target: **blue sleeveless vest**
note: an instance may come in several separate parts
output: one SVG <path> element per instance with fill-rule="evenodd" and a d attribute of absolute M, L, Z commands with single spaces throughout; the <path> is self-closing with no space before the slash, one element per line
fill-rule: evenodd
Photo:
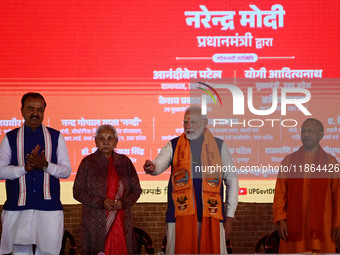
<path fill-rule="evenodd" d="M 33 209 L 46 211 L 59 210 L 63 209 L 60 199 L 60 184 L 59 179 L 51 175 L 50 176 L 50 186 L 51 200 L 45 200 L 43 192 L 44 172 L 41 170 L 35 169 L 32 171 L 25 174 L 26 188 L 26 205 L 22 206 L 18 206 L 19 190 L 19 178 L 12 180 L 6 180 L 6 187 L 7 199 L 3 208 L 5 210 L 15 211 Z M 41 147 L 41 151 L 45 148 L 44 137 L 41 126 L 34 131 L 25 126 L 24 133 L 24 155 L 30 153 L 38 143 Z M 18 166 L 17 151 L 17 136 L 19 128 L 17 128 L 7 133 L 6 135 L 8 139 L 11 150 L 11 165 Z M 52 150 L 51 163 L 57 164 L 57 157 L 56 153 L 58 144 L 59 131 L 48 127 L 51 136 L 52 144 Z"/>

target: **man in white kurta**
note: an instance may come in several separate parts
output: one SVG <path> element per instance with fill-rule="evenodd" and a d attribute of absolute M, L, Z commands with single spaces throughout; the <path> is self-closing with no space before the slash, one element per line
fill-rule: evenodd
<path fill-rule="evenodd" d="M 202 117 L 200 112 L 200 108 L 195 107 L 191 107 L 186 110 L 184 117 L 184 132 L 186 136 L 190 141 L 191 152 L 192 156 L 192 169 L 195 169 L 196 167 L 201 165 L 200 155 L 201 155 L 203 139 L 203 134 L 207 125 L 207 120 Z M 226 209 L 224 212 L 224 223 L 220 221 L 220 253 L 225 255 L 226 251 L 225 239 L 230 238 L 232 223 L 238 202 L 238 198 L 239 188 L 236 173 L 232 171 L 222 171 L 222 178 L 227 188 L 226 193 Z M 176 148 L 178 137 L 177 137 L 167 143 L 161 150 L 156 159 L 152 161 L 148 160 L 145 163 L 144 168 L 147 174 L 158 175 L 164 172 L 169 167 L 173 165 L 173 159 L 174 151 Z M 175 254 L 175 225 L 174 204 L 171 192 L 172 188 L 171 177 L 170 179 L 168 189 L 168 207 L 166 216 L 167 228 L 167 241 L 166 254 Z M 202 219 L 202 199 L 201 195 L 202 187 L 202 177 L 197 173 L 193 173 L 193 180 L 196 199 L 198 230 L 199 228 L 198 237 L 200 243 L 200 230 Z M 223 166 L 227 169 L 231 169 L 233 165 L 233 161 L 226 145 L 222 140 L 215 138 L 219 148 Z"/>
<path fill-rule="evenodd" d="M 46 103 L 42 95 L 35 93 L 28 93 L 23 96 L 21 111 L 25 121 L 24 125 L 7 133 L 0 146 L 0 180 L 6 180 L 6 191 L 7 197 L 2 214 L 2 232 L 0 250 L 1 254 L 11 253 L 16 254 L 33 254 L 32 244 L 36 244 L 36 254 L 59 254 L 64 230 L 63 209 L 60 200 L 60 187 L 59 178 L 68 178 L 71 173 L 70 161 L 64 139 L 60 132 L 42 125 Z"/>

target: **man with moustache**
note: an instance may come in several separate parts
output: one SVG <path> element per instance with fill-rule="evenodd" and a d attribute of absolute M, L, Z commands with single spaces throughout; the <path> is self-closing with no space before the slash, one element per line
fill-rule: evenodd
<path fill-rule="evenodd" d="M 168 206 L 166 215 L 167 227 L 167 241 L 166 254 L 226 254 L 226 245 L 225 240 L 230 237 L 232 222 L 237 205 L 239 188 L 236 174 L 230 171 L 217 171 L 210 174 L 206 171 L 200 170 L 210 166 L 233 166 L 233 162 L 226 144 L 221 140 L 212 135 L 207 127 L 208 119 L 201 115 L 201 108 L 191 106 L 184 113 L 184 134 L 168 142 L 154 161 L 146 160 L 144 167 L 145 172 L 152 175 L 159 175 L 171 165 L 171 175 L 168 186 Z M 223 206 L 223 180 L 227 187 L 226 196 L 226 210 Z"/>
<path fill-rule="evenodd" d="M 301 129 L 301 137 L 302 145 L 299 150 L 285 157 L 280 165 L 292 169 L 296 168 L 296 172 L 286 173 L 279 173 L 276 183 L 273 206 L 273 210 L 274 222 L 277 223 L 280 239 L 279 253 L 336 253 L 336 242 L 340 240 L 340 204 L 339 165 L 335 157 L 325 152 L 319 144 L 324 134 L 324 128 L 322 124 L 318 119 L 310 118 L 303 122 Z"/>
<path fill-rule="evenodd" d="M 23 95 L 21 102 L 21 113 L 25 120 L 24 125 L 7 133 L 0 146 L 0 179 L 6 180 L 6 187 L 7 199 L 4 205 L 2 215 L 2 230 L 0 254 L 33 254 L 32 244 L 36 244 L 35 254 L 59 254 L 64 230 L 63 208 L 60 199 L 60 187 L 59 178 L 68 178 L 71 173 L 70 162 L 64 138 L 57 130 L 44 126 L 42 123 L 46 106 L 46 102 L 41 94 L 31 92 Z"/>

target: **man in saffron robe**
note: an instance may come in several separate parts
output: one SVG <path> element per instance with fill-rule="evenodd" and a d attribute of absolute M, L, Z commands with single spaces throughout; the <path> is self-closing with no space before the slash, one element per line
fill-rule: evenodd
<path fill-rule="evenodd" d="M 74 198 L 82 203 L 82 250 L 83 254 L 91 255 L 103 252 L 107 255 L 118 254 L 136 254 L 136 245 L 132 222 L 131 208 L 137 201 L 142 191 L 136 171 L 130 159 L 126 156 L 113 151 L 117 144 L 118 140 L 118 136 L 115 128 L 110 125 L 102 125 L 97 128 L 95 139 L 96 145 L 99 149 L 94 153 L 89 155 L 83 159 L 79 167 L 74 184 L 73 191 Z"/>
<path fill-rule="evenodd" d="M 280 237 L 280 242 L 279 253 L 308 253 L 312 252 L 321 253 L 335 253 L 336 249 L 336 241 L 340 241 L 340 197 L 339 174 L 339 165 L 335 157 L 325 152 L 319 144 L 324 134 L 324 129 L 322 123 L 318 120 L 310 118 L 303 122 L 301 129 L 301 137 L 302 145 L 299 150 L 285 157 L 281 164 L 291 169 L 296 169 L 296 172 L 285 173 L 280 172 L 276 184 L 273 207 L 274 222 L 277 224 Z"/>
<path fill-rule="evenodd" d="M 232 222 L 237 205 L 239 188 L 236 173 L 230 170 L 233 166 L 233 162 L 226 144 L 221 140 L 214 137 L 206 127 L 208 122 L 207 118 L 201 115 L 201 109 L 197 107 L 189 107 L 186 111 L 184 117 L 184 134 L 168 142 L 154 161 L 146 160 L 144 167 L 145 172 L 152 175 L 159 175 L 171 165 L 171 175 L 168 186 L 168 206 L 166 215 L 167 227 L 167 241 L 166 254 L 227 254 L 225 240 L 230 237 Z M 226 210 L 223 205 L 223 182 L 227 185 L 226 198 Z M 214 167 L 214 171 L 209 171 L 209 167 Z"/>
<path fill-rule="evenodd" d="M 71 173 L 71 167 L 66 145 L 63 137 L 59 131 L 43 125 L 44 114 L 46 106 L 45 100 L 41 94 L 29 92 L 23 95 L 21 102 L 21 111 L 25 121 L 24 125 L 7 133 L 0 146 L 0 179 L 6 180 L 6 189 L 7 197 L 2 214 L 2 230 L 0 254 L 33 254 L 32 244 L 36 244 L 36 255 L 59 254 L 61 247 L 64 230 L 64 223 L 63 208 L 60 199 L 60 187 L 59 178 L 68 178 Z"/>

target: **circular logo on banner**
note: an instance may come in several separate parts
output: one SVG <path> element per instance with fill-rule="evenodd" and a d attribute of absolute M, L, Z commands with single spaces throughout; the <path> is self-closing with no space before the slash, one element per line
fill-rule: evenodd
<path fill-rule="evenodd" d="M 178 170 L 175 174 L 175 185 L 180 187 L 184 186 L 188 183 L 189 177 L 189 172 L 185 169 L 182 169 Z"/>

